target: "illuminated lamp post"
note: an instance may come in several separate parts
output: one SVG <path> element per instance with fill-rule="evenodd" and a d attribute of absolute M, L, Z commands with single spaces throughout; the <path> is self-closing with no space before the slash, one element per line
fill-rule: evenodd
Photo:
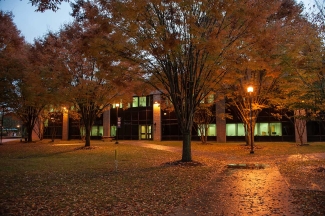
<path fill-rule="evenodd" d="M 249 86 L 247 89 L 248 94 L 249 92 L 250 98 L 250 135 L 251 139 L 250 140 L 251 144 L 250 142 L 251 147 L 250 154 L 254 154 L 254 133 L 253 135 L 254 131 L 252 121 L 252 96 L 253 90 L 254 90 L 252 86 Z"/>
<path fill-rule="evenodd" d="M 118 112 L 119 104 L 116 104 L 116 111 L 117 115 L 116 113 L 117 117 L 116 132 L 116 140 L 115 144 L 118 144 L 118 129 L 120 122 L 119 123 Z"/>

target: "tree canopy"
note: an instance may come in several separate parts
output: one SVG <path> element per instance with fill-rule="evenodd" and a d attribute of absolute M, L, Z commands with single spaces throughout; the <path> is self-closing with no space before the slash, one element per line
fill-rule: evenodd
<path fill-rule="evenodd" d="M 74 6 L 75 15 L 80 19 L 88 19 L 95 23 L 111 23 L 115 33 L 121 37 L 126 42 L 117 47 L 119 54 L 139 64 L 145 73 L 144 81 L 152 85 L 173 103 L 174 108 L 183 137 L 183 146 L 182 161 L 191 161 L 191 131 L 195 109 L 199 104 L 210 92 L 220 88 L 225 84 L 223 78 L 233 70 L 235 64 L 250 61 L 250 70 L 270 70 L 270 77 L 276 77 L 278 73 L 277 68 L 278 63 L 272 57 L 285 49 L 279 50 L 281 45 L 279 40 L 284 39 L 281 34 L 288 33 L 279 30 L 284 27 L 288 31 L 285 25 L 290 25 L 290 17 L 300 12 L 293 1 L 288 0 L 268 1 L 220 1 L 216 0 L 186 1 L 160 1 L 156 0 L 140 1 L 123 1 L 114 0 L 108 1 L 77 2 Z M 271 50 L 273 54 L 269 56 Z M 279 57 L 275 58 L 279 61 Z"/>
<path fill-rule="evenodd" d="M 34 6 L 37 8 L 37 11 L 44 12 L 45 10 L 49 10 L 56 11 L 60 9 L 59 7 L 62 2 L 68 2 L 71 0 L 29 0 L 32 4 Z"/>
<path fill-rule="evenodd" d="M 91 128 L 96 118 L 100 116 L 105 110 L 109 109 L 111 104 L 120 103 L 122 98 L 126 99 L 124 92 L 132 92 L 133 84 L 137 83 L 137 70 L 135 66 L 120 58 L 114 51 L 114 40 L 107 32 L 101 33 L 98 27 L 86 22 L 79 23 L 77 21 L 69 25 L 65 25 L 63 29 L 56 34 L 49 34 L 42 44 L 48 47 L 49 53 L 48 61 L 56 58 L 57 63 L 49 67 L 56 78 L 55 80 L 60 80 L 60 97 L 64 99 L 64 102 L 80 114 L 85 131 L 86 142 L 84 146 L 90 146 L 90 138 Z M 128 95 L 129 99 L 133 96 Z"/>
<path fill-rule="evenodd" d="M 176 0 L 147 0 L 143 1 L 131 0 L 126 1 L 116 0 L 105 1 L 99 0 L 88 1 L 78 0 L 71 3 L 76 21 L 63 27 L 59 33 L 50 33 L 43 39 L 37 40 L 33 46 L 18 45 L 24 48 L 29 61 L 12 64 L 1 56 L 2 70 L 13 68 L 24 72 L 20 77 L 12 78 L 15 82 L 4 82 L 4 77 L 0 81 L 6 83 L 6 88 L 19 87 L 20 93 L 16 95 L 22 98 L 23 92 L 35 92 L 35 98 L 51 93 L 48 97 L 52 104 L 67 101 L 81 114 L 88 135 L 94 118 L 99 115 L 120 97 L 123 91 L 135 92 L 139 89 L 138 80 L 149 84 L 158 91 L 173 104 L 180 129 L 183 135 L 183 144 L 182 161 L 191 161 L 191 133 L 195 111 L 203 99 L 212 93 L 219 94 L 226 94 L 233 106 L 246 124 L 248 116 L 247 85 L 253 85 L 255 90 L 252 96 L 255 119 L 262 108 L 272 105 L 284 106 L 288 109 L 293 109 L 292 101 L 300 102 L 302 98 L 316 98 L 314 102 L 323 106 L 324 96 L 324 45 L 322 37 L 324 30 L 324 19 L 322 7 L 319 0 L 317 6 L 321 8 L 313 22 L 302 16 L 302 7 L 293 0 L 260 1 L 250 0 L 245 1 L 197 0 L 186 1 Z M 29 0 L 40 11 L 49 10 L 57 10 L 60 3 L 70 0 Z M 17 43 L 9 42 L 0 51 L 5 52 L 19 43 L 19 32 L 14 28 L 2 27 L 12 29 L 10 34 L 15 36 Z M 36 86 L 25 86 L 22 84 L 30 82 L 32 75 L 37 75 Z M 300 90 L 297 81 L 307 88 Z M 45 106 L 46 102 L 37 104 Z M 35 100 L 28 98 L 29 103 Z M 318 110 L 324 109 L 319 106 Z"/>

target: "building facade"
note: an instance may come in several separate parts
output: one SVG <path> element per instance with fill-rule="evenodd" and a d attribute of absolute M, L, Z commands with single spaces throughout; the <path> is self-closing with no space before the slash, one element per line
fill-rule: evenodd
<path fill-rule="evenodd" d="M 105 111 L 101 117 L 97 118 L 92 128 L 91 135 L 91 139 L 101 139 L 103 136 L 118 137 L 118 140 L 153 140 L 157 141 L 174 140 L 182 140 L 182 135 L 178 125 L 175 113 L 172 111 L 162 109 L 160 105 L 161 103 L 160 95 L 153 94 L 145 96 L 134 96 L 132 102 L 127 107 L 117 106 L 113 104 L 109 110 Z M 255 141 L 266 141 L 279 142 L 283 141 L 298 142 L 295 127 L 291 121 L 283 119 L 281 120 L 275 119 L 271 114 L 271 110 L 265 109 L 260 113 L 257 119 L 254 132 L 254 137 Z M 234 114 L 232 119 L 225 119 L 218 117 L 221 113 L 230 112 L 225 107 L 225 101 L 218 101 L 213 106 L 216 118 L 209 126 L 208 135 L 208 140 L 223 143 L 227 141 L 245 141 L 245 129 L 243 123 Z M 64 112 L 56 121 L 49 121 L 45 129 L 44 138 L 51 138 L 67 140 L 70 139 L 80 139 L 84 133 L 79 121 L 69 118 L 68 112 Z M 325 124 L 322 122 L 308 122 L 306 126 L 306 132 L 304 136 L 305 142 L 310 141 L 325 141 Z M 199 132 L 193 127 L 192 134 L 192 140 L 200 140 Z"/>

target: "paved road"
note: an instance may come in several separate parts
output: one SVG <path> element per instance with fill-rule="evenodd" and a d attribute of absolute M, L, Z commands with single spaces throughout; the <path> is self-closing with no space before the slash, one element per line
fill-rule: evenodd
<path fill-rule="evenodd" d="M 276 165 L 277 160 L 293 160 L 325 158 L 325 153 L 317 153 L 319 154 L 302 155 L 298 155 L 287 157 L 277 157 L 277 159 L 270 157 L 263 157 L 263 161 L 258 163 L 268 164 L 265 169 L 225 169 L 221 172 L 217 170 L 212 179 L 208 182 L 187 200 L 186 205 L 173 210 L 172 216 L 227 215 L 236 215 L 240 216 L 245 215 L 279 215 L 283 216 L 286 215 L 299 216 L 304 214 L 296 209 L 292 202 L 293 198 L 290 192 L 289 185 L 279 171 Z M 157 145 L 140 142 L 133 142 L 134 145 L 161 150 L 175 152 L 181 152 L 181 148 Z M 238 162 L 238 158 L 234 158 L 228 159 L 222 158 L 224 164 Z M 196 151 L 192 154 L 208 157 L 216 157 L 211 154 Z"/>

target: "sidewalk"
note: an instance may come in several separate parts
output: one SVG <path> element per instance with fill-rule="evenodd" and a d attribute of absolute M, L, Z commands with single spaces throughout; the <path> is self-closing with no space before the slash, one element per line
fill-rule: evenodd
<path fill-rule="evenodd" d="M 293 197 L 290 191 L 290 186 L 286 181 L 277 168 L 276 162 L 280 160 L 282 161 L 305 160 L 325 158 L 325 153 L 316 153 L 318 154 L 296 155 L 287 157 L 261 158 L 264 160 L 258 162 L 269 165 L 264 169 L 240 169 L 226 168 L 226 165 L 232 163 L 238 163 L 239 158 L 226 159 L 222 158 L 225 168 L 222 172 L 217 171 L 209 182 L 204 185 L 186 201 L 186 204 L 173 210 L 171 216 L 222 215 L 277 215 L 298 216 L 303 215 L 293 203 Z M 181 148 L 149 144 L 142 142 L 136 142 L 134 145 L 161 150 L 181 153 Z M 193 154 L 205 157 L 216 157 L 211 154 L 195 151 L 194 150 Z M 247 161 L 240 161 L 243 163 Z"/>
<path fill-rule="evenodd" d="M 292 203 L 293 198 L 286 183 L 276 167 L 271 167 L 269 168 L 256 170 L 238 169 L 227 169 L 222 173 L 218 174 L 206 185 L 202 188 L 192 197 L 188 200 L 185 207 L 180 207 L 174 210 L 172 216 L 217 215 L 287 215 L 298 216 L 303 214 L 297 211 Z"/>

